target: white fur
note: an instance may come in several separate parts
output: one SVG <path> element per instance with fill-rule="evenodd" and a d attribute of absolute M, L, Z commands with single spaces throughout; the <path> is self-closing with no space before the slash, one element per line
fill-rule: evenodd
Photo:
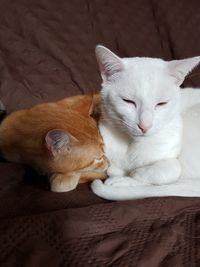
<path fill-rule="evenodd" d="M 200 129 L 200 121 L 198 117 L 200 113 L 200 106 L 194 106 L 200 102 L 200 90 L 190 89 L 180 90 L 179 86 L 183 81 L 185 77 L 200 61 L 200 57 L 196 57 L 183 60 L 178 60 L 167 62 L 160 59 L 144 58 L 127 58 L 121 59 L 104 47 L 98 45 L 97 50 L 97 56 L 103 80 L 101 94 L 103 103 L 102 106 L 102 116 L 99 126 L 105 145 L 105 151 L 110 163 L 108 171 L 109 177 L 104 184 L 100 181 L 94 181 L 92 184 L 92 190 L 98 195 L 107 199 L 118 200 L 141 198 L 152 196 L 180 195 L 187 196 L 200 196 L 200 143 L 199 137 Z M 197 179 L 194 184 L 191 184 L 193 179 Z M 196 183 L 199 185 L 198 189 Z"/>

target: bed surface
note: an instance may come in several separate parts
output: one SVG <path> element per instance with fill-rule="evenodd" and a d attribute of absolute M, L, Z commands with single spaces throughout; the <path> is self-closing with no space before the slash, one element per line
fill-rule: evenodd
<path fill-rule="evenodd" d="M 183 58 L 200 55 L 200 2 L 193 0 L 174 1 L 170 0 L 157 1 L 135 0 L 74 0 L 70 1 L 62 0 L 57 1 L 51 0 L 0 0 L 1 7 L 0 26 L 0 97 L 9 112 L 28 107 L 38 103 L 57 100 L 67 96 L 99 92 L 101 81 L 94 53 L 95 44 L 103 44 L 121 56 L 140 56 L 161 57 L 167 60 Z M 88 184 L 82 184 L 74 191 L 67 193 L 53 193 L 49 191 L 44 178 L 39 176 L 24 166 L 0 161 L 0 267 L 18 266 L 37 267 L 43 266 L 96 267 L 110 266 L 115 267 L 165 267 L 200 266 L 200 199 L 171 197 L 119 202 L 109 202 L 99 198 L 91 192 Z M 184 86 L 200 86 L 200 69 L 196 68 L 185 81 Z"/>

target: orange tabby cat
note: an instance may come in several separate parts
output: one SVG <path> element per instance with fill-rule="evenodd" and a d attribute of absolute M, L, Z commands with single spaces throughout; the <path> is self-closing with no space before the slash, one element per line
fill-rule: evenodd
<path fill-rule="evenodd" d="M 97 178 L 106 178 L 107 161 L 104 155 L 103 146 L 103 142 L 97 128 L 96 121 L 90 116 L 93 108 L 93 96 L 77 96 L 70 97 L 54 103 L 47 103 L 38 105 L 30 109 L 18 111 L 13 113 L 3 120 L 0 126 L 0 149 L 4 158 L 10 161 L 28 164 L 32 166 L 43 174 L 48 174 L 52 191 L 59 192 L 69 191 L 75 188 L 79 182 L 83 182 Z M 98 101 L 98 96 L 95 96 L 94 101 Z"/>

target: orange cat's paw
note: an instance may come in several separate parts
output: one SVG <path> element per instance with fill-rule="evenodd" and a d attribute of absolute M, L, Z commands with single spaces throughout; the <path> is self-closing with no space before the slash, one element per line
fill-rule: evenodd
<path fill-rule="evenodd" d="M 79 177 L 75 176 L 70 176 L 58 175 L 56 176 L 52 175 L 54 176 L 52 179 L 52 176 L 50 181 L 51 183 L 51 191 L 56 192 L 67 192 L 75 189 L 77 186 L 79 179 Z"/>

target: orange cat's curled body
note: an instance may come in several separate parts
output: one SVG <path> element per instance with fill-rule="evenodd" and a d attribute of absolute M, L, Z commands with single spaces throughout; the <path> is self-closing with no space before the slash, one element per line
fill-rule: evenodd
<path fill-rule="evenodd" d="M 57 102 L 41 104 L 29 109 L 15 112 L 11 114 L 3 120 L 0 126 L 0 150 L 3 157 L 9 161 L 28 164 L 43 174 L 48 175 L 52 191 L 59 192 L 63 192 L 73 190 L 79 182 L 86 182 L 98 178 L 102 179 L 106 178 L 106 171 L 108 163 L 104 155 L 103 142 L 98 130 L 96 121 L 90 116 L 93 110 L 93 104 L 99 96 L 75 96 L 61 100 Z"/>

